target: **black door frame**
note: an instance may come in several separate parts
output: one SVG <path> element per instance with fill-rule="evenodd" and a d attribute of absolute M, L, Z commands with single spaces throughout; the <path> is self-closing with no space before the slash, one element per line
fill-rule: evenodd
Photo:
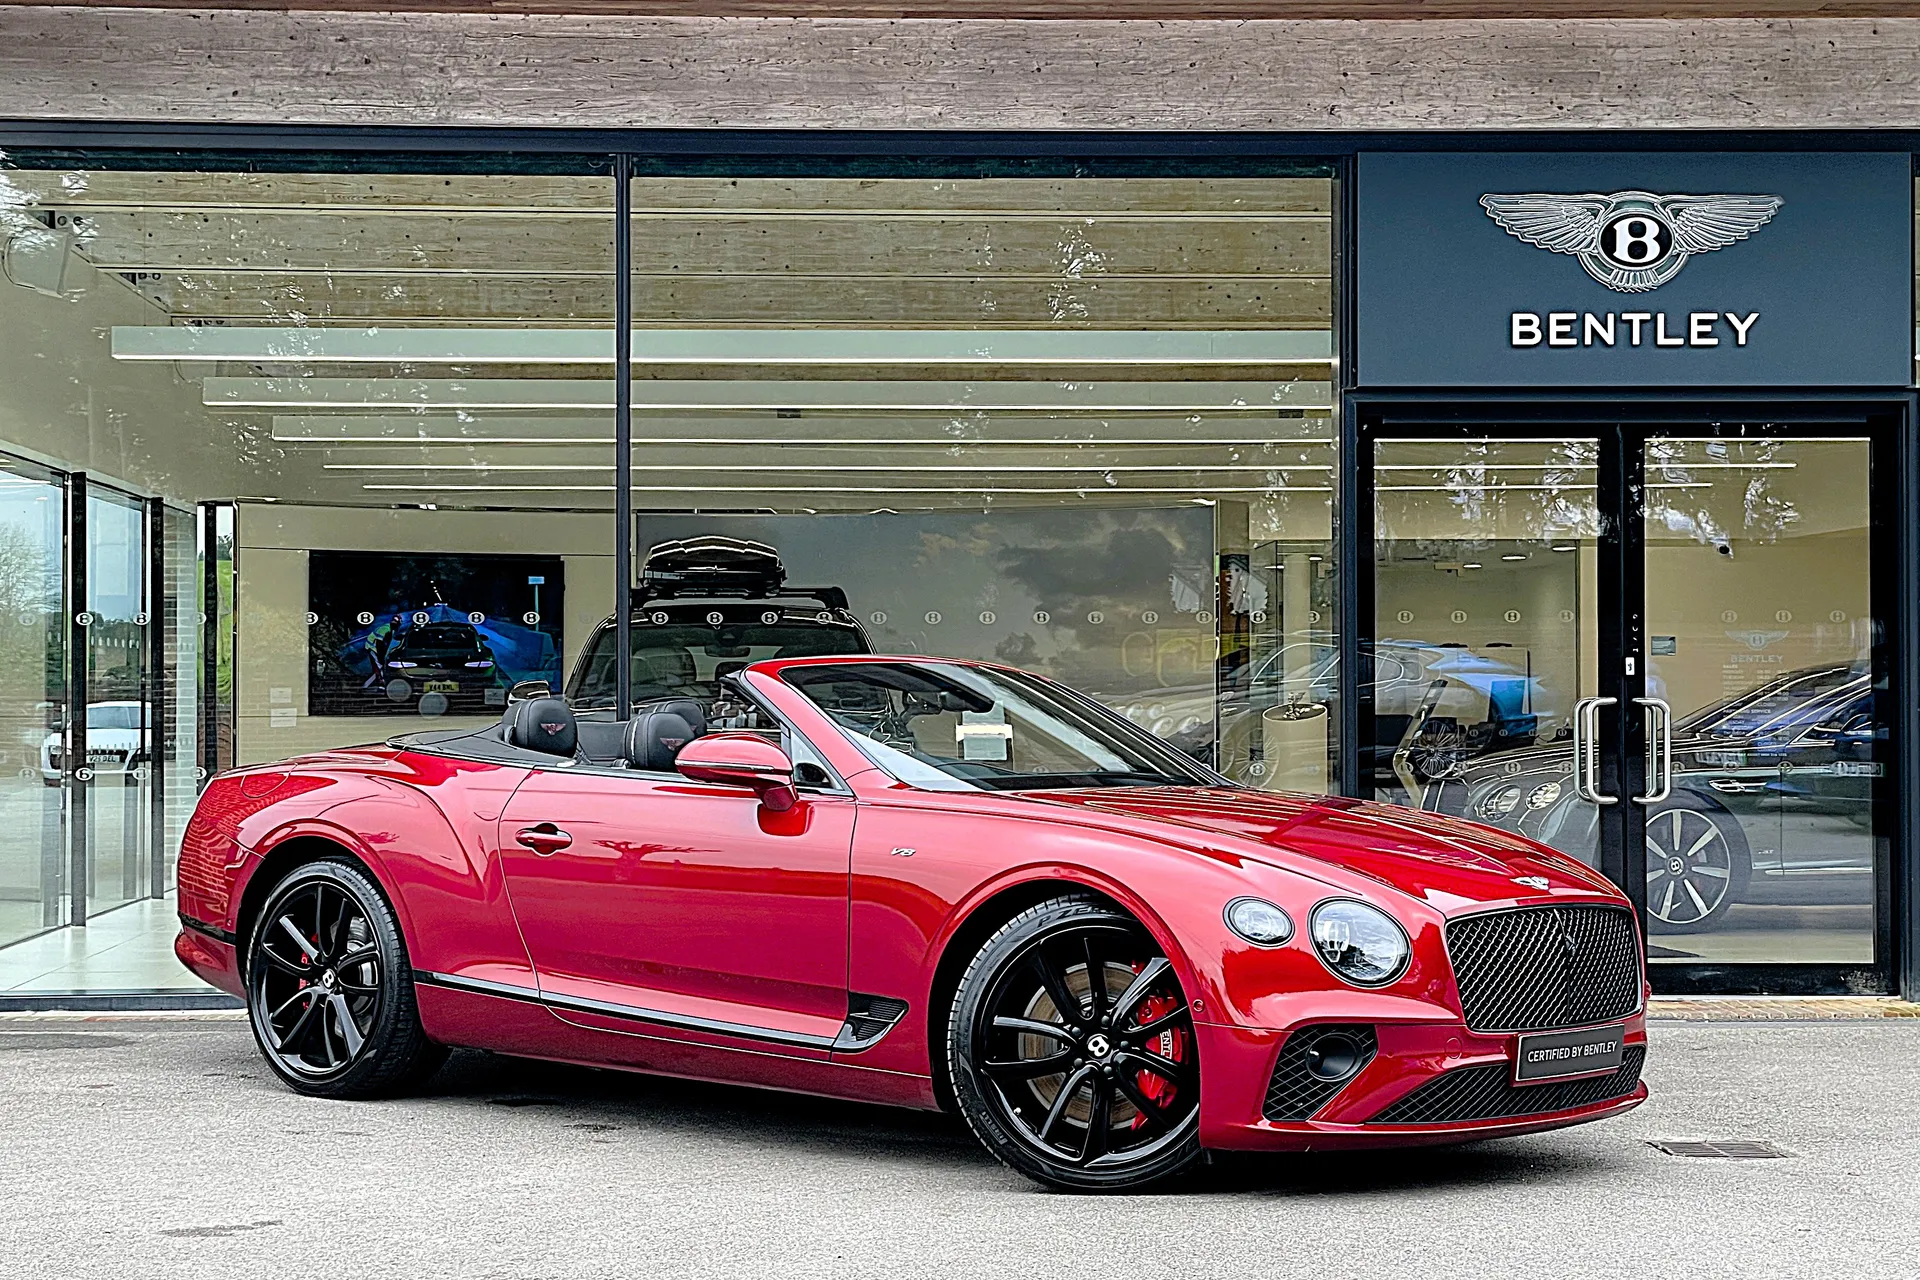
<path fill-rule="evenodd" d="M 1597 495 L 1602 518 L 1598 588 L 1601 599 L 1619 599 L 1624 607 L 1603 611 L 1597 626 L 1602 665 L 1597 693 L 1619 699 L 1602 718 L 1601 789 L 1624 800 L 1600 809 L 1602 869 L 1626 886 L 1644 920 L 1644 815 L 1625 798 L 1644 793 L 1643 759 L 1625 746 L 1640 741 L 1645 668 L 1626 674 L 1624 656 L 1645 654 L 1644 574 L 1638 506 L 1644 477 L 1641 441 L 1664 431 L 1697 436 L 1723 431 L 1731 438 L 1852 431 L 1872 438 L 1869 527 L 1876 570 L 1871 585 L 1872 608 L 1881 628 L 1872 656 L 1880 722 L 1891 729 L 1882 751 L 1887 780 L 1880 801 L 1891 808 L 1874 826 L 1888 843 L 1876 875 L 1875 963 L 1869 967 L 1827 964 L 1663 964 L 1649 967 L 1656 990 L 1673 993 L 1851 994 L 1915 989 L 1916 856 L 1915 755 L 1915 624 L 1920 542 L 1920 474 L 1912 438 L 1916 398 L 1911 392 L 1869 393 L 1444 392 L 1350 392 L 1342 410 L 1342 488 L 1338 539 L 1341 565 L 1341 786 L 1347 794 L 1363 795 L 1372 784 L 1362 771 L 1361 746 L 1370 732 L 1371 640 L 1374 612 L 1372 442 L 1381 435 L 1428 437 L 1497 433 L 1501 428 L 1559 426 L 1601 439 Z"/>

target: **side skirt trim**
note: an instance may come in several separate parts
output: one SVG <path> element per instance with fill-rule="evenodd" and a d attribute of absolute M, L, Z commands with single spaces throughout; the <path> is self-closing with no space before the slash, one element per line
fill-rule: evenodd
<path fill-rule="evenodd" d="M 553 994 L 507 984 L 418 970 L 414 971 L 415 982 L 544 1005 L 553 1010 L 596 1014 L 654 1025 L 814 1049 L 830 1049 L 835 1041 L 827 1037 L 670 1013 L 638 1007 Z"/>
<path fill-rule="evenodd" d="M 190 916 L 182 912 L 177 915 L 183 927 L 229 945 L 237 945 L 237 934 Z"/>

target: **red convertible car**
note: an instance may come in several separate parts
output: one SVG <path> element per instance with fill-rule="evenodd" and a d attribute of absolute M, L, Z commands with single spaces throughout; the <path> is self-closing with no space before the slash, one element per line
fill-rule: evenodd
<path fill-rule="evenodd" d="M 517 699 L 489 730 L 430 732 L 219 776 L 193 814 L 180 862 L 178 955 L 199 975 L 244 998 L 265 1060 L 296 1091 L 341 1099 L 386 1094 L 422 1083 L 454 1046 L 958 1112 L 995 1156 L 1041 1182 L 1080 1190 L 1134 1187 L 1177 1173 L 1210 1149 L 1294 1150 L 1452 1142 L 1549 1129 L 1622 1113 L 1644 1099 L 1645 990 L 1639 928 L 1626 899 L 1588 867 L 1524 838 L 1441 816 L 1338 798 L 1274 794 L 1235 786 L 1085 697 L 1048 680 L 992 664 L 857 655 L 761 661 L 721 679 L 712 698 L 646 702 L 623 722 L 546 695 Z"/>

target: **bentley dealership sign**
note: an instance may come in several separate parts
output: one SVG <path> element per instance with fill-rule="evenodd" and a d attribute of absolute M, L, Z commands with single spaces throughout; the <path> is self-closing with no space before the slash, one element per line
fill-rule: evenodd
<path fill-rule="evenodd" d="M 1905 154 L 1656 153 L 1448 154 L 1362 154 L 1358 171 L 1358 379 L 1362 386 L 1905 385 L 1913 369 L 1910 165 Z"/>

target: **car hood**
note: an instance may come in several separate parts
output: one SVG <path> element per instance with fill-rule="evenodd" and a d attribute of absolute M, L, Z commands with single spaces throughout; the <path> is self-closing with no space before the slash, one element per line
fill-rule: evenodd
<path fill-rule="evenodd" d="M 1538 844 L 1493 828 L 1402 807 L 1343 798 L 1220 788 L 1141 788 L 1049 791 L 1028 794 L 1035 802 L 1162 825 L 1173 839 L 1185 831 L 1222 839 L 1235 850 L 1352 889 L 1343 873 L 1355 873 L 1447 911 L 1563 892 L 1617 894 L 1601 874 Z"/>
<path fill-rule="evenodd" d="M 143 745 L 144 735 L 140 730 L 118 728 L 91 728 L 86 731 L 89 750 L 136 749 Z M 49 750 L 59 750 L 63 736 L 58 732 L 51 732 L 43 740 L 43 746 Z"/>

